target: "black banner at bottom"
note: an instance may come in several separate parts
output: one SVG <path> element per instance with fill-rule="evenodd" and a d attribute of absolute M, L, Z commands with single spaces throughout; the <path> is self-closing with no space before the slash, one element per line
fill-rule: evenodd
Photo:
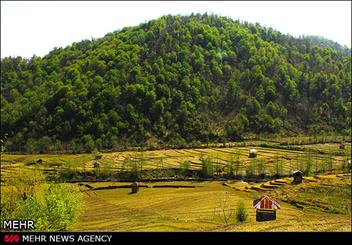
<path fill-rule="evenodd" d="M 233 232 L 174 232 L 0 232 L 0 244 L 38 244 L 42 243 L 59 244 L 113 244 L 111 243 L 120 244 L 134 242 L 162 242 L 163 244 L 171 242 L 209 242 L 216 242 L 217 245 L 221 242 L 254 242 L 277 241 L 293 242 L 297 241 L 308 242 L 316 242 L 320 241 L 329 242 L 352 242 L 352 232 L 306 232 L 239 232 L 241 233 Z"/>

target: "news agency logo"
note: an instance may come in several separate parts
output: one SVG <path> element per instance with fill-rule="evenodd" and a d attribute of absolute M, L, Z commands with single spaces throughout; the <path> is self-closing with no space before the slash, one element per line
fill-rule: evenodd
<path fill-rule="evenodd" d="M 35 229 L 34 222 L 33 220 L 4 220 L 2 226 L 3 229 L 6 230 L 10 231 L 15 230 L 33 230 Z"/>
<path fill-rule="evenodd" d="M 7 233 L 4 237 L 4 242 L 7 243 L 19 243 L 20 241 L 20 236 L 15 234 L 7 235 Z"/>

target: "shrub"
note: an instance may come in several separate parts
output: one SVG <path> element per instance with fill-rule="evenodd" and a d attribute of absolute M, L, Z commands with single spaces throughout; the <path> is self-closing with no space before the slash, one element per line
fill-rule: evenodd
<path fill-rule="evenodd" d="M 334 163 L 333 156 L 331 155 L 329 155 L 327 161 L 327 165 L 328 171 L 332 172 L 331 171 L 333 170 L 333 161 Z"/>
<path fill-rule="evenodd" d="M 188 172 L 190 168 L 190 162 L 188 161 L 184 161 L 180 163 L 180 171 L 183 176 L 186 177 Z"/>
<path fill-rule="evenodd" d="M 51 184 L 48 189 L 44 191 L 44 209 L 47 222 L 49 224 L 46 230 L 59 231 L 65 230 L 68 225 L 73 222 L 76 216 L 80 201 L 81 197 L 79 190 L 73 186 L 70 186 L 66 184 Z"/>
<path fill-rule="evenodd" d="M 210 157 L 206 157 L 205 159 L 202 155 L 200 158 L 200 160 L 202 163 L 201 176 L 204 177 L 210 177 L 214 176 L 214 166 L 212 162 L 212 158 Z"/>
<path fill-rule="evenodd" d="M 110 162 L 104 162 L 103 166 L 101 170 L 101 176 L 106 179 L 111 178 L 113 174 L 112 167 L 112 166 Z"/>
<path fill-rule="evenodd" d="M 82 145 L 83 143 L 83 147 L 85 151 L 86 152 L 92 152 L 95 148 L 95 144 L 92 136 L 90 135 L 84 135 L 81 139 Z"/>
<path fill-rule="evenodd" d="M 59 179 L 65 182 L 66 181 L 75 181 L 79 179 L 78 171 L 77 170 L 74 166 L 75 164 L 72 162 L 67 162 L 65 167 L 63 167 L 59 173 Z"/>
<path fill-rule="evenodd" d="M 67 184 L 52 184 L 47 188 L 43 190 L 44 176 L 41 172 L 28 169 L 25 171 L 28 175 L 18 175 L 22 176 L 11 183 L 12 190 L 1 193 L 1 225 L 3 220 L 34 220 L 35 231 L 63 231 L 73 222 L 78 213 L 80 206 L 81 194 L 76 186 L 74 186 Z M 28 189 L 23 189 L 23 183 L 27 183 L 32 188 Z M 22 193 L 27 193 L 24 199 Z M 34 187 L 39 187 L 34 191 Z"/>
<path fill-rule="evenodd" d="M 263 160 L 259 160 L 258 163 L 258 172 L 260 177 L 263 178 L 264 178 L 266 174 L 265 170 L 266 171 L 265 165 L 265 161 Z"/>
<path fill-rule="evenodd" d="M 274 177 L 278 178 L 279 177 L 283 176 L 283 164 L 281 159 L 279 159 L 279 156 L 276 156 L 275 160 L 274 171 Z"/>
<path fill-rule="evenodd" d="M 229 196 L 227 195 L 226 195 L 219 201 L 219 205 L 218 206 L 214 208 L 214 221 L 216 218 L 218 219 L 222 222 L 226 224 L 228 224 L 232 217 L 234 213 L 230 206 Z"/>
<path fill-rule="evenodd" d="M 246 177 L 249 178 L 254 177 L 255 175 L 255 160 L 253 159 L 249 164 L 246 169 Z"/>
<path fill-rule="evenodd" d="M 247 220 L 248 216 L 248 214 L 245 208 L 245 206 L 243 202 L 241 201 L 239 202 L 238 203 L 236 208 L 235 217 L 236 215 L 236 220 L 239 222 L 245 222 Z"/>
<path fill-rule="evenodd" d="M 241 164 L 240 159 L 239 161 L 239 157 L 237 154 L 237 157 L 235 161 L 234 166 L 235 175 L 238 177 L 239 176 L 239 172 Z"/>
<path fill-rule="evenodd" d="M 134 158 L 126 157 L 123 162 L 122 166 L 121 173 L 123 176 L 123 177 L 135 180 L 139 179 L 142 171 L 143 165 L 145 161 L 145 160 L 142 154 L 138 156 L 137 153 Z"/>
<path fill-rule="evenodd" d="M 233 171 L 234 173 L 234 163 L 233 161 L 229 161 L 227 164 L 227 176 L 230 178 L 234 176 Z"/>
<path fill-rule="evenodd" d="M 13 186 L 15 190 L 13 194 L 17 196 L 19 199 L 24 200 L 33 196 L 35 192 L 35 187 L 45 182 L 45 175 L 38 169 L 33 170 L 27 169 L 18 169 L 13 177 L 8 179 L 7 182 L 9 185 Z"/>
<path fill-rule="evenodd" d="M 306 176 L 310 176 L 312 172 L 313 160 L 310 152 L 309 151 L 306 157 L 305 165 L 305 169 L 304 172 Z"/>
<path fill-rule="evenodd" d="M 95 161 L 93 167 L 94 175 L 97 177 L 95 178 L 100 178 L 101 176 L 100 163 L 97 161 Z"/>
<path fill-rule="evenodd" d="M 92 152 L 93 155 L 95 160 L 96 160 L 96 161 L 101 159 L 103 155 L 101 154 L 103 153 L 101 153 L 95 148 Z"/>

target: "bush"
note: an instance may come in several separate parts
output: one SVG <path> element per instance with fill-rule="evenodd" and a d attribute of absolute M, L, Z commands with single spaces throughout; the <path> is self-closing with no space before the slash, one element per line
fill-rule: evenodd
<path fill-rule="evenodd" d="M 249 164 L 246 169 L 246 177 L 249 178 L 254 177 L 255 175 L 255 160 L 253 159 Z"/>
<path fill-rule="evenodd" d="M 43 137 L 37 141 L 37 145 L 36 147 L 38 152 L 43 153 L 47 153 L 53 150 L 53 149 L 52 145 L 53 146 L 51 138 L 47 136 L 45 136 Z"/>
<path fill-rule="evenodd" d="M 92 152 L 95 148 L 95 144 L 92 136 L 90 135 L 85 135 L 81 138 L 81 142 L 83 146 L 84 151 L 87 152 Z"/>
<path fill-rule="evenodd" d="M 229 161 L 227 164 L 227 177 L 231 178 L 232 177 L 234 176 L 233 171 L 234 173 L 234 163 L 233 161 Z"/>
<path fill-rule="evenodd" d="M 304 174 L 307 176 L 310 176 L 312 172 L 313 162 L 312 156 L 310 152 L 309 151 L 306 157 L 305 166 Z"/>
<path fill-rule="evenodd" d="M 235 174 L 237 178 L 239 176 L 240 166 L 241 168 L 241 163 L 239 159 L 239 158 L 238 154 L 237 157 L 235 161 L 234 168 Z"/>
<path fill-rule="evenodd" d="M 96 161 L 101 159 L 103 155 L 102 156 L 102 152 L 101 154 L 97 149 L 94 149 L 92 152 L 93 155 L 95 160 L 96 160 Z"/>
<path fill-rule="evenodd" d="M 95 178 L 100 178 L 101 176 L 100 163 L 97 161 L 95 161 L 93 167 L 94 175 L 97 177 Z"/>
<path fill-rule="evenodd" d="M 136 154 L 134 158 L 126 157 L 123 162 L 122 165 L 121 173 L 123 177 L 130 179 L 136 180 L 139 179 L 142 172 L 143 164 L 145 163 L 145 159 L 142 153 L 138 155 Z"/>
<path fill-rule="evenodd" d="M 104 162 L 104 163 L 101 170 L 101 176 L 105 179 L 111 179 L 111 178 L 113 175 L 113 171 L 111 163 L 107 162 Z"/>
<path fill-rule="evenodd" d="M 66 166 L 60 170 L 59 174 L 59 178 L 60 180 L 65 182 L 68 181 L 74 181 L 78 180 L 80 176 L 79 177 L 78 170 L 73 166 L 76 164 L 70 161 L 68 162 L 67 162 Z"/>
<path fill-rule="evenodd" d="M 279 156 L 276 156 L 274 168 L 274 177 L 278 178 L 279 177 L 283 176 L 283 163 L 281 159 L 279 159 Z"/>
<path fill-rule="evenodd" d="M 260 177 L 263 178 L 267 175 L 266 174 L 265 161 L 263 160 L 258 160 L 258 172 Z"/>
<path fill-rule="evenodd" d="M 228 195 L 225 195 L 223 199 L 220 200 L 219 204 L 214 210 L 214 220 L 217 219 L 219 220 L 223 223 L 228 224 L 231 220 L 231 219 L 234 214 L 233 210 L 231 209 L 229 197 Z"/>
<path fill-rule="evenodd" d="M 202 163 L 201 176 L 204 177 L 213 177 L 214 175 L 214 166 L 212 162 L 212 158 L 210 157 L 206 157 L 205 159 L 202 155 L 200 158 L 200 160 Z"/>
<path fill-rule="evenodd" d="M 10 186 L 13 186 L 15 190 L 13 193 L 18 199 L 25 200 L 32 197 L 33 196 L 35 192 L 35 188 L 39 185 L 45 182 L 45 175 L 38 169 L 33 170 L 27 169 L 18 169 L 13 177 L 8 179 L 7 182 Z"/>
<path fill-rule="evenodd" d="M 190 168 L 190 161 L 184 161 L 180 163 L 180 173 L 185 177 L 186 177 L 188 172 Z"/>
<path fill-rule="evenodd" d="M 28 175 L 18 175 L 22 177 L 13 181 L 9 187 L 13 188 L 5 192 L 1 193 L 1 225 L 4 220 L 34 220 L 35 231 L 63 231 L 72 223 L 77 215 L 80 206 L 81 194 L 76 186 L 74 186 L 67 184 L 52 184 L 47 188 L 43 190 L 44 176 L 41 172 L 28 169 L 25 171 Z M 24 183 L 25 183 L 31 186 L 28 190 L 23 188 Z"/>
<path fill-rule="evenodd" d="M 333 169 L 333 166 L 334 160 L 332 155 L 329 155 L 327 161 L 327 168 L 330 173 Z"/>
<path fill-rule="evenodd" d="M 241 202 L 238 202 L 236 209 L 236 214 L 235 212 L 236 220 L 239 222 L 245 222 L 247 220 L 248 216 L 248 214 L 245 208 L 245 207 L 244 203 L 240 201 Z"/>
<path fill-rule="evenodd" d="M 79 190 L 73 186 L 70 186 L 66 184 L 54 184 L 50 185 L 48 189 L 44 191 L 44 198 L 45 200 L 43 204 L 44 212 L 48 226 L 43 228 L 49 231 L 62 231 L 66 229 L 74 220 L 76 216 L 78 210 L 81 197 Z"/>

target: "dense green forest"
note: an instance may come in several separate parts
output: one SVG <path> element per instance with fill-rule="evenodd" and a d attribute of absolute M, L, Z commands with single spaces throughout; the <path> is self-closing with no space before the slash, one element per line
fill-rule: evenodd
<path fill-rule="evenodd" d="M 351 50 L 329 40 L 313 36 L 293 37 L 260 25 L 208 14 L 193 14 L 189 16 L 166 16 L 132 27 L 127 27 L 106 35 L 102 38 L 80 41 L 64 48 L 55 48 L 45 56 L 26 59 L 19 57 L 8 57 L 1 59 L 1 137 L 6 139 L 7 151 L 45 152 L 58 150 L 78 152 L 90 151 L 94 149 L 122 149 L 129 146 L 182 146 L 204 142 L 217 142 L 238 140 L 249 134 L 263 134 L 282 135 L 336 133 L 351 135 Z"/>

